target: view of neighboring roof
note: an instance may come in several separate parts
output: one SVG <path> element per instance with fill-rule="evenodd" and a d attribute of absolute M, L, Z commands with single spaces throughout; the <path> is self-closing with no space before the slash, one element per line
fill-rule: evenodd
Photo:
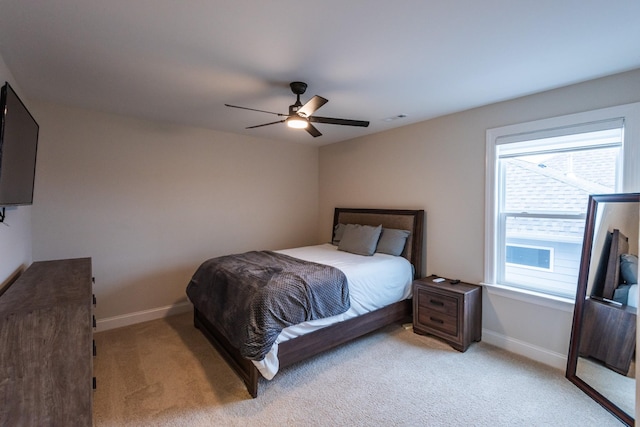
<path fill-rule="evenodd" d="M 615 192 L 615 166 L 619 148 L 603 148 L 579 151 L 562 152 L 545 155 L 543 159 L 523 156 L 503 159 L 507 183 L 505 191 L 505 210 L 509 212 L 525 213 L 550 212 L 561 214 L 585 214 L 589 195 Z M 553 236 L 553 240 L 561 240 L 560 235 L 571 240 L 583 238 L 584 221 L 551 219 L 521 218 L 510 218 L 507 229 L 510 237 L 523 236 L 538 238 L 549 238 Z"/>

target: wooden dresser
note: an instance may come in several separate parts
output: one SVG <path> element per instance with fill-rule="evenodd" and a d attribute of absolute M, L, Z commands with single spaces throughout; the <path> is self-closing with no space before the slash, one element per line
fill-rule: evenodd
<path fill-rule="evenodd" d="M 93 365 L 93 319 L 92 271 L 90 258 L 35 262 L 0 296 L 0 426 L 92 426 Z"/>

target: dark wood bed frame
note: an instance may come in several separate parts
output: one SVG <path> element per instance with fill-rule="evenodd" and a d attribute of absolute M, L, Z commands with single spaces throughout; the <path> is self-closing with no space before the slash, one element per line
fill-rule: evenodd
<path fill-rule="evenodd" d="M 411 299 L 395 303 L 369 313 L 326 327 L 305 335 L 279 343 L 278 356 L 280 369 L 369 333 L 389 324 L 409 319 L 412 313 Z M 412 231 L 402 256 L 408 259 L 414 267 L 414 278 L 422 277 L 424 226 L 425 215 L 423 210 L 369 209 L 345 208 L 335 208 L 333 226 L 339 223 L 350 224 L 381 225 L 386 228 L 403 229 Z M 244 382 L 250 395 L 255 398 L 258 394 L 258 384 L 261 375 L 251 360 L 242 357 L 239 352 L 198 310 L 194 308 L 194 324 L 208 339 Z"/>
<path fill-rule="evenodd" d="M 620 255 L 629 252 L 629 248 L 628 237 L 621 233 L 619 229 L 613 229 L 610 250 L 605 277 L 604 287 L 602 296 L 609 299 L 613 299 L 615 291 L 621 282 L 620 265 Z"/>

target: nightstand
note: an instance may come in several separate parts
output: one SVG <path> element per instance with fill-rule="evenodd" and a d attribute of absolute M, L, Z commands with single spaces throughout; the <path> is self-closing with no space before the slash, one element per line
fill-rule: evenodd
<path fill-rule="evenodd" d="M 462 282 L 452 284 L 450 278 L 440 282 L 433 282 L 438 276 L 431 276 L 413 281 L 413 328 L 415 333 L 433 335 L 442 339 L 451 345 L 454 349 L 464 352 L 473 341 L 481 341 L 482 313 L 482 290 L 480 286 Z"/>
<path fill-rule="evenodd" d="M 593 358 L 602 362 L 611 369 L 623 375 L 627 376 L 636 348 L 636 327 L 637 319 L 636 308 L 625 305 L 620 305 L 603 300 L 592 298 L 587 298 L 584 305 L 582 330 L 579 347 L 580 356 Z"/>

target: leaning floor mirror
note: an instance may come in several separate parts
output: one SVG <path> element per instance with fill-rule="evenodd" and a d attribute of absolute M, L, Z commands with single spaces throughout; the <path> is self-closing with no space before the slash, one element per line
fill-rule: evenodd
<path fill-rule="evenodd" d="M 627 425 L 633 425 L 635 417 L 636 383 L 635 376 L 636 323 L 638 300 L 638 255 L 640 220 L 640 193 L 593 195 L 589 197 L 583 247 L 579 274 L 567 367 L 566 377 Z"/>

